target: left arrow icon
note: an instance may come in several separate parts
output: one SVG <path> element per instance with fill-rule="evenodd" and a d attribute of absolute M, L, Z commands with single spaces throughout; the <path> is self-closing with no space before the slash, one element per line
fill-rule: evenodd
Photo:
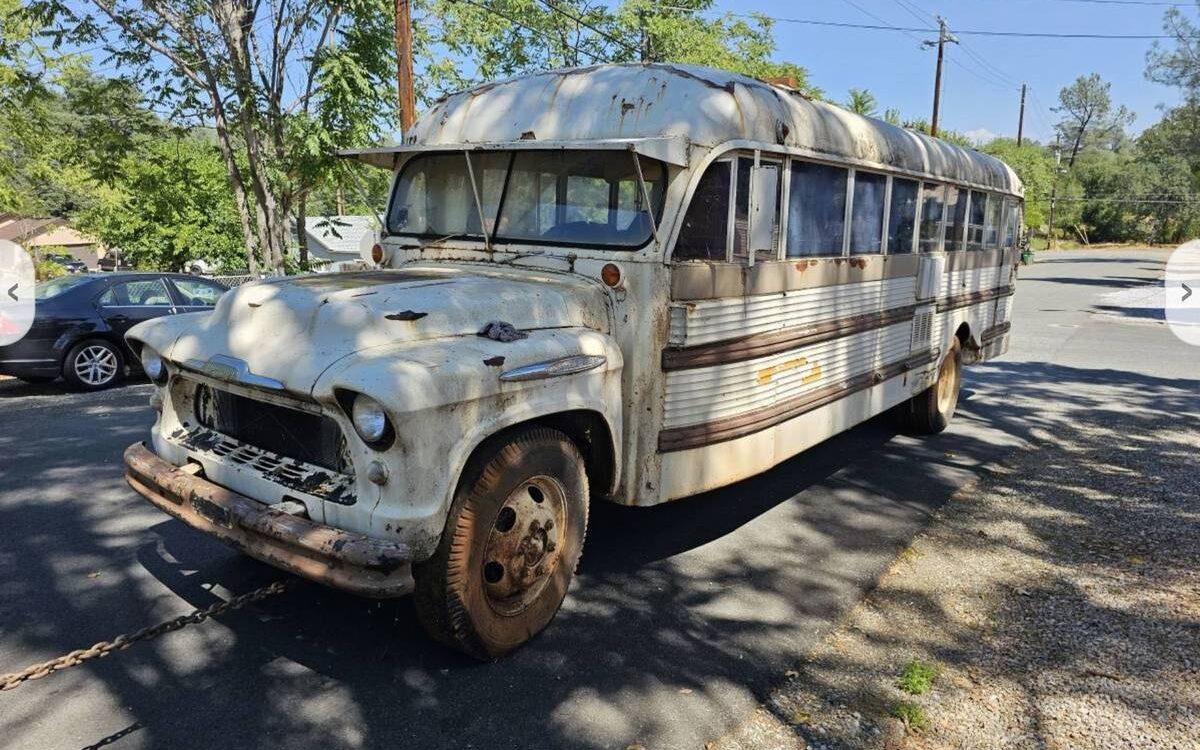
<path fill-rule="evenodd" d="M 19 288 L 19 284 L 14 284 L 8 291 L 8 295 L 15 301 L 20 301 L 16 294 L 16 290 Z"/>

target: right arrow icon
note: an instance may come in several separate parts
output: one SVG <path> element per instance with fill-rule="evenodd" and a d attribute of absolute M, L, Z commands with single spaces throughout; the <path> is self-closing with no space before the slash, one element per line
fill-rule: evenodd
<path fill-rule="evenodd" d="M 1184 294 L 1181 301 L 1187 301 L 1192 294 L 1192 289 L 1185 284 L 1181 284 L 1184 291 Z"/>

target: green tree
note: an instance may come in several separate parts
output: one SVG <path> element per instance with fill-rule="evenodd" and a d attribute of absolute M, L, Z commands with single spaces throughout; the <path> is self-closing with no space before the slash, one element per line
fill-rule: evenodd
<path fill-rule="evenodd" d="M 1051 110 L 1064 116 L 1057 125 L 1057 130 L 1065 143 L 1069 146 L 1068 167 L 1072 167 L 1081 150 L 1086 146 L 1114 148 L 1124 137 L 1124 127 L 1132 123 L 1136 116 L 1122 105 L 1114 109 L 1111 97 L 1111 83 L 1105 81 L 1096 73 L 1086 76 L 1079 76 L 1075 82 L 1061 90 L 1059 96 L 1059 105 Z"/>
<path fill-rule="evenodd" d="M 711 17 L 714 0 L 684 0 L 666 5 L 645 0 L 626 0 L 615 8 L 585 0 L 494 0 L 486 3 L 461 0 L 427 0 L 414 24 L 415 46 L 421 55 L 419 80 L 424 84 L 418 92 L 425 102 L 476 83 L 540 70 L 608 62 L 627 62 L 641 59 L 708 66 L 758 78 L 790 79 L 804 94 L 818 99 L 822 93 L 808 81 L 808 71 L 796 64 L 773 61 L 775 50 L 772 21 L 763 15 L 748 19 L 730 14 Z"/>
<path fill-rule="evenodd" d="M 214 138 L 195 134 L 160 137 L 120 160 L 118 182 L 100 188 L 94 201 L 74 218 L 78 228 L 100 239 L 107 246 L 121 248 L 122 257 L 140 269 L 183 270 L 189 260 L 204 260 L 225 270 L 244 266 L 245 257 L 237 210 L 228 187 L 225 165 Z"/>
<path fill-rule="evenodd" d="M 1002 160 L 1014 170 L 1023 183 L 1025 194 L 1025 222 L 1027 226 L 1044 230 L 1048 221 L 1049 201 L 1054 177 L 1055 159 L 1048 149 L 1038 144 L 1028 141 L 1019 146 L 1014 139 L 998 138 L 983 146 L 980 150 Z"/>
<path fill-rule="evenodd" d="M 41 22 L 49 36 L 88 46 L 103 45 L 110 59 L 175 126 L 208 126 L 214 131 L 237 212 L 248 264 L 255 269 L 261 260 L 267 267 L 280 272 L 292 237 L 292 219 L 303 212 L 303 198 L 335 168 L 332 153 L 339 147 L 364 145 L 379 138 L 393 110 L 392 4 L 383 0 L 280 0 L 270 3 L 248 3 L 231 0 L 197 3 L 186 0 L 85 0 L 82 4 L 61 0 L 33 0 L 26 7 L 28 17 Z"/>
<path fill-rule="evenodd" d="M 878 109 L 878 103 L 874 95 L 867 89 L 861 89 L 851 88 L 848 93 L 848 98 L 844 106 L 850 111 L 860 115 L 871 117 L 876 116 Z"/>

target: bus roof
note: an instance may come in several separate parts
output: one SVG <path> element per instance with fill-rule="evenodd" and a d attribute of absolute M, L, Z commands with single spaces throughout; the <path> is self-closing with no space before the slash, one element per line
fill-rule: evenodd
<path fill-rule="evenodd" d="M 710 148 L 734 141 L 779 144 L 821 157 L 879 165 L 1021 195 L 1021 183 L 1009 166 L 991 156 L 807 98 L 790 89 L 732 73 L 696 66 L 656 63 L 599 65 L 543 72 L 482 85 L 444 97 L 419 119 L 401 147 L 348 154 L 384 167 L 390 160 L 364 158 L 402 151 L 511 144 L 564 147 L 596 141 L 634 145 L 673 140 Z"/>

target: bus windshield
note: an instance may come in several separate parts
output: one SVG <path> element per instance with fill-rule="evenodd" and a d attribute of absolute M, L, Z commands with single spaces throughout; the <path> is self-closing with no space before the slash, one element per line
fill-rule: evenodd
<path fill-rule="evenodd" d="M 390 234 L 431 238 L 456 237 L 483 237 L 485 230 L 493 241 L 634 249 L 648 242 L 653 226 L 632 153 L 619 151 L 520 150 L 503 152 L 444 152 L 417 156 L 406 165 L 395 187 L 387 221 Z M 667 167 L 652 158 L 638 157 L 655 219 L 661 216 Z"/>

